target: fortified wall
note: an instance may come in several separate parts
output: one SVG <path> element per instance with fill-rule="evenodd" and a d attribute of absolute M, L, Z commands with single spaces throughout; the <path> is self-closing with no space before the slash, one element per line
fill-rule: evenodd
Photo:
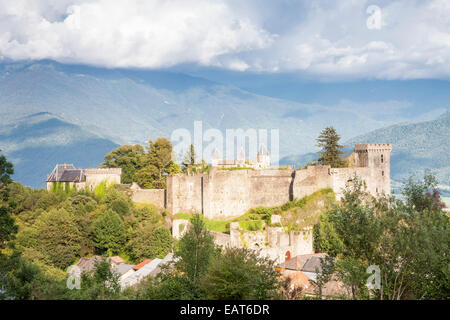
<path fill-rule="evenodd" d="M 363 181 L 367 191 L 375 196 L 382 193 L 390 194 L 390 153 L 392 148 L 391 144 L 361 144 L 355 146 L 355 150 L 348 158 L 349 168 L 332 168 L 328 166 L 309 166 L 305 169 L 299 170 L 277 169 L 251 170 L 221 170 L 213 167 L 208 174 L 198 174 L 191 177 L 183 174 L 167 176 L 166 206 L 169 213 L 202 213 L 207 219 L 227 219 L 240 216 L 253 207 L 262 206 L 277 206 L 296 198 L 301 198 L 324 188 L 331 188 L 335 193 L 337 198 L 341 197 L 344 189 L 352 184 L 355 174 Z"/>
<path fill-rule="evenodd" d="M 259 231 L 246 231 L 240 228 L 238 221 L 230 223 L 230 234 L 208 231 L 213 235 L 215 244 L 224 247 L 235 247 L 240 248 L 245 247 L 257 251 L 261 256 L 265 256 L 279 263 L 281 263 L 295 256 L 305 254 L 309 254 L 314 252 L 312 230 L 307 230 L 303 232 L 284 232 L 283 228 L 263 225 L 263 230 Z M 172 234 L 175 239 L 180 239 L 191 225 L 188 220 L 180 219 L 173 220 L 172 230 Z M 278 222 L 281 217 L 276 215 L 272 215 L 272 223 L 276 218 Z"/>

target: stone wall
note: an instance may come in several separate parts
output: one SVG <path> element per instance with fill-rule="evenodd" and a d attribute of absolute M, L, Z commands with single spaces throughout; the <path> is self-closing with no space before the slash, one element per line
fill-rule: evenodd
<path fill-rule="evenodd" d="M 204 175 L 201 174 L 193 176 L 188 176 L 184 174 L 178 174 L 167 177 L 167 210 L 171 213 L 203 213 L 203 201 L 202 197 L 203 191 L 203 181 Z"/>
<path fill-rule="evenodd" d="M 230 246 L 239 248 L 243 247 L 247 247 L 251 249 L 256 250 L 262 255 L 274 260 L 278 263 L 285 261 L 286 257 L 293 257 L 297 255 L 313 253 L 313 239 L 312 230 L 307 230 L 303 232 L 293 232 L 287 233 L 283 231 L 283 228 L 266 226 L 265 230 L 255 232 L 245 231 L 240 228 L 238 223 L 230 223 Z"/>
<path fill-rule="evenodd" d="M 133 190 L 132 197 L 132 201 L 138 203 L 150 203 L 160 208 L 165 208 L 165 189 L 136 189 L 138 190 Z"/>
<path fill-rule="evenodd" d="M 98 168 L 96 169 L 83 169 L 83 173 L 86 179 L 85 186 L 91 190 L 96 189 L 94 188 L 104 181 L 106 181 L 107 185 L 116 184 L 120 184 L 121 174 L 122 168 Z"/>
<path fill-rule="evenodd" d="M 272 169 L 260 170 L 219 170 L 213 167 L 208 174 L 201 174 L 190 176 L 182 174 L 169 176 L 167 180 L 167 208 L 170 213 L 202 213 L 209 219 L 228 219 L 242 215 L 251 208 L 259 206 L 277 206 L 296 198 L 301 198 L 324 188 L 331 188 L 339 200 L 344 189 L 352 184 L 355 174 L 364 182 L 368 192 L 375 196 L 383 193 L 390 194 L 390 158 L 391 144 L 370 144 L 366 145 L 356 145 L 354 154 L 349 158 L 350 168 L 332 168 L 328 166 L 311 166 L 301 170 L 276 170 Z"/>
<path fill-rule="evenodd" d="M 212 168 L 209 174 L 202 174 L 194 176 L 180 175 L 174 175 L 167 178 L 167 210 L 172 213 L 202 213 L 209 219 L 227 219 L 242 215 L 250 208 L 260 206 L 273 206 L 280 205 L 290 200 L 290 191 L 292 180 L 292 170 L 286 170 L 216 170 Z"/>

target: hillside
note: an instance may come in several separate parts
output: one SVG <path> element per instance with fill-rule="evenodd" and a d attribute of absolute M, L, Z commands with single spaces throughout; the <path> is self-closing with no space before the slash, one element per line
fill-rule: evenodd
<path fill-rule="evenodd" d="M 391 163 L 391 177 L 393 180 L 393 188 L 397 189 L 400 185 L 399 182 L 406 182 L 411 175 L 418 177 L 422 176 L 426 168 L 438 178 L 440 184 L 446 185 L 450 185 L 450 143 L 450 111 L 447 111 L 435 120 L 413 123 L 399 124 L 390 126 L 361 135 L 346 141 L 344 150 L 348 153 L 352 151 L 354 144 L 361 143 L 389 143 L 393 144 Z M 286 164 L 300 164 L 303 166 L 308 162 L 317 158 L 317 153 L 308 153 L 301 155 L 293 155 L 282 158 L 279 163 Z M 439 188 L 447 195 L 448 191 L 444 185 Z"/>
<path fill-rule="evenodd" d="M 163 136 L 170 137 L 174 129 L 185 128 L 193 132 L 193 122 L 199 120 L 203 121 L 203 130 L 213 127 L 222 131 L 224 135 L 226 129 L 248 128 L 279 129 L 280 139 L 279 148 L 281 163 L 306 163 L 315 155 L 309 154 L 298 161 L 288 155 L 307 154 L 315 149 L 315 139 L 323 128 L 332 124 L 341 135 L 344 141 L 356 136 L 360 139 L 371 138 L 377 142 L 390 134 L 386 131 L 375 131 L 376 136 L 362 135 L 394 123 L 396 119 L 381 119 L 376 113 L 335 105 L 305 104 L 251 93 L 229 84 L 225 85 L 207 79 L 169 71 L 108 69 L 75 65 L 66 65 L 50 61 L 0 63 L 0 133 L 0 147 L 13 162 L 16 168 L 15 180 L 36 187 L 44 187 L 45 173 L 58 162 L 72 162 L 79 166 L 96 166 L 101 163 L 104 155 L 117 145 L 138 143 L 145 144 L 148 140 Z M 413 162 L 419 167 L 423 164 L 433 168 L 439 168 L 444 151 L 438 161 L 427 157 L 428 151 L 421 152 L 418 148 Z M 400 169 L 404 171 L 404 160 L 409 159 L 406 154 L 398 159 L 398 169 L 394 168 L 395 177 Z M 438 130 L 429 133 L 426 137 L 433 140 L 439 145 L 440 135 Z M 408 143 L 397 151 L 408 152 Z M 425 145 L 420 140 L 412 144 Z M 403 134 L 404 139 L 408 139 L 409 134 Z M 439 176 L 444 179 L 445 171 Z M 392 134 L 402 134 L 394 130 Z"/>
<path fill-rule="evenodd" d="M 161 136 L 169 137 L 174 129 L 183 128 L 193 131 L 193 123 L 197 120 L 203 120 L 203 131 L 211 127 L 220 129 L 224 134 L 226 129 L 249 128 L 280 129 L 280 156 L 311 151 L 316 136 L 333 118 L 333 123 L 345 138 L 349 138 L 389 124 L 356 111 L 322 106 L 315 104 L 308 105 L 247 92 L 231 85 L 225 85 L 202 78 L 168 71 L 149 71 L 125 70 L 66 65 L 50 61 L 8 63 L 0 64 L 0 131 L 11 132 L 11 128 L 16 128 L 14 134 L 23 139 L 22 144 L 30 146 L 19 154 L 14 141 L 4 136 L 0 142 L 0 146 L 13 161 L 16 166 L 16 178 L 21 182 L 39 187 L 37 180 L 22 179 L 35 171 L 44 172 L 56 162 L 78 162 L 61 147 L 65 144 L 34 143 L 35 139 L 46 142 L 47 136 L 45 130 L 35 131 L 33 138 L 24 130 L 28 130 L 26 126 L 20 125 L 28 116 L 47 113 L 64 122 L 68 126 L 55 126 L 52 133 L 60 136 L 74 136 L 71 130 L 75 128 L 115 144 L 143 143 Z M 79 144 L 75 148 L 85 155 L 85 163 L 98 165 L 100 151 L 109 151 L 109 147 L 96 149 L 95 157 L 89 158 L 90 148 Z M 60 156 L 49 158 L 44 170 L 36 167 L 49 152 Z M 25 155 L 31 167 L 22 162 Z"/>
<path fill-rule="evenodd" d="M 391 161 L 392 179 L 400 181 L 406 181 L 411 174 L 419 176 L 423 174 L 424 169 L 430 169 L 432 173 L 436 175 L 440 183 L 450 186 L 450 111 L 447 111 L 435 120 L 408 124 L 400 124 L 373 131 L 373 132 L 356 137 L 346 142 L 346 145 L 352 145 L 356 143 L 367 143 L 384 142 L 393 144 L 393 148 Z"/>
<path fill-rule="evenodd" d="M 85 130 L 76 125 L 65 122 L 58 117 L 49 113 L 39 113 L 22 118 L 13 124 L 0 127 L 0 148 L 8 155 L 8 159 L 14 163 L 15 171 L 14 179 L 24 184 L 38 188 L 45 186 L 46 175 L 52 171 L 56 163 L 72 163 L 80 167 L 97 167 L 103 160 L 104 155 L 118 146 L 116 143 Z"/>

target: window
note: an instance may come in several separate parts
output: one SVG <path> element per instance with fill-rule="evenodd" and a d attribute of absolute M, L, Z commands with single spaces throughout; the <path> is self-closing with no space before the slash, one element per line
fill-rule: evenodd
<path fill-rule="evenodd" d="M 382 171 L 382 176 L 384 176 L 384 171 Z"/>
<path fill-rule="evenodd" d="M 385 156 L 381 155 L 381 163 L 385 162 L 384 161 L 384 157 Z"/>

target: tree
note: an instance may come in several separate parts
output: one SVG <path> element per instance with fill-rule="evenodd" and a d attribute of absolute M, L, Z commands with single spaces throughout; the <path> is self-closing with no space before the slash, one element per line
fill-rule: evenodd
<path fill-rule="evenodd" d="M 154 141 L 150 140 L 149 142 L 148 153 L 146 157 L 146 162 L 150 165 L 152 165 L 156 167 L 158 171 L 158 179 L 162 181 L 163 173 L 166 173 L 168 168 L 172 162 L 172 150 L 173 148 L 171 143 L 168 139 L 164 138 L 159 138 Z"/>
<path fill-rule="evenodd" d="M 101 167 L 106 168 L 122 168 L 121 182 L 125 184 L 129 184 L 135 181 L 135 173 L 143 167 L 142 161 L 145 154 L 144 148 L 140 145 L 123 145 L 107 154 L 104 158 L 104 161 Z"/>
<path fill-rule="evenodd" d="M 191 224 L 192 224 L 178 244 L 178 250 L 175 254 L 181 258 L 180 265 L 180 269 L 194 286 L 198 285 L 200 278 L 205 274 L 213 256 L 215 250 L 213 237 L 206 228 L 203 220 L 201 214 L 195 214 L 191 219 Z"/>
<path fill-rule="evenodd" d="M 227 248 L 223 255 L 218 255 L 213 261 L 205 276 L 201 282 L 201 286 L 205 294 L 207 299 L 234 300 L 245 300 L 249 299 L 266 300 L 276 296 L 280 287 L 279 279 L 279 273 L 275 269 L 275 262 L 265 257 L 259 257 L 256 252 L 247 248 Z"/>
<path fill-rule="evenodd" d="M 342 150 L 343 146 L 339 144 L 340 137 L 336 131 L 333 127 L 326 127 L 321 133 L 317 139 L 317 146 L 323 150 L 319 152 L 320 156 L 316 161 L 319 165 L 329 165 L 334 168 L 344 167 L 346 162 L 342 160 L 341 157 L 344 153 Z"/>
<path fill-rule="evenodd" d="M 179 173 L 179 166 L 172 159 L 173 147 L 169 140 L 165 138 L 159 138 L 154 141 L 150 140 L 147 148 L 147 152 L 143 158 L 143 168 L 136 172 L 136 180 L 141 187 L 146 188 L 153 188 L 162 189 L 166 188 L 166 180 L 165 176 L 169 174 Z"/>
<path fill-rule="evenodd" d="M 138 230 L 133 237 L 129 245 L 130 249 L 130 254 L 132 258 L 136 261 L 140 261 L 147 258 L 163 258 L 170 252 L 172 248 L 172 244 L 173 240 L 171 235 L 170 230 L 163 226 L 155 228 L 151 228 L 150 226 L 146 226 L 146 227 L 138 229 Z"/>
<path fill-rule="evenodd" d="M 0 249 L 3 249 L 7 246 L 7 242 L 14 239 L 16 234 L 18 230 L 18 226 L 16 225 L 14 220 L 11 215 L 9 208 L 2 206 L 0 206 Z"/>
<path fill-rule="evenodd" d="M 120 292 L 119 275 L 112 270 L 109 262 L 104 258 L 95 262 L 95 271 L 89 274 L 83 272 L 80 282 L 81 286 L 80 290 L 71 290 L 68 299 L 97 300 L 107 300 L 120 298 Z"/>
<path fill-rule="evenodd" d="M 332 279 L 334 271 L 335 271 L 335 260 L 334 258 L 330 256 L 326 256 L 325 258 L 321 258 L 320 261 L 321 270 L 318 270 L 317 266 L 315 271 L 317 275 L 315 282 L 319 298 L 322 298 L 322 291 L 325 285 Z"/>
<path fill-rule="evenodd" d="M 369 293 L 374 297 L 380 299 L 447 299 L 450 291 L 449 278 L 449 217 L 443 212 L 439 195 L 431 192 L 435 186 L 434 179 L 426 174 L 422 183 L 410 180 L 403 190 L 404 201 L 397 200 L 392 196 L 371 197 L 362 190 L 361 182 L 355 179 L 354 188 L 346 190 L 340 204 L 327 211 L 327 223 L 332 224 L 329 229 L 334 232 L 324 232 L 320 234 L 326 241 L 329 252 L 337 255 L 336 270 L 337 278 L 346 285 L 353 299 L 367 298 Z M 368 278 L 367 267 L 372 265 L 378 266 L 380 270 L 380 289 L 367 290 L 366 283 Z"/>
<path fill-rule="evenodd" d="M 189 167 L 194 166 L 196 162 L 196 155 L 194 150 L 194 146 L 195 145 L 191 144 L 189 149 L 186 153 L 183 159 L 182 166 L 182 170 L 183 172 L 187 172 Z"/>
<path fill-rule="evenodd" d="M 7 187 L 12 181 L 11 177 L 14 173 L 14 169 L 12 163 L 8 162 L 5 156 L 4 155 L 0 155 L 0 200 L 3 199 L 3 200 L 7 201 L 8 196 L 8 192 Z M 1 148 L 0 151 L 1 153 Z"/>
<path fill-rule="evenodd" d="M 94 242 L 97 248 L 105 250 L 108 250 L 112 253 L 119 253 L 125 240 L 126 234 L 124 225 L 123 221 L 119 215 L 115 212 L 109 209 L 95 221 L 94 226 Z"/>
<path fill-rule="evenodd" d="M 36 221 L 35 228 L 36 226 L 38 237 L 38 250 L 43 253 L 46 258 L 47 256 L 53 266 L 63 269 L 71 265 L 79 254 L 81 238 L 81 234 L 78 227 L 76 218 L 63 209 L 55 209 L 48 212 L 44 212 Z"/>

